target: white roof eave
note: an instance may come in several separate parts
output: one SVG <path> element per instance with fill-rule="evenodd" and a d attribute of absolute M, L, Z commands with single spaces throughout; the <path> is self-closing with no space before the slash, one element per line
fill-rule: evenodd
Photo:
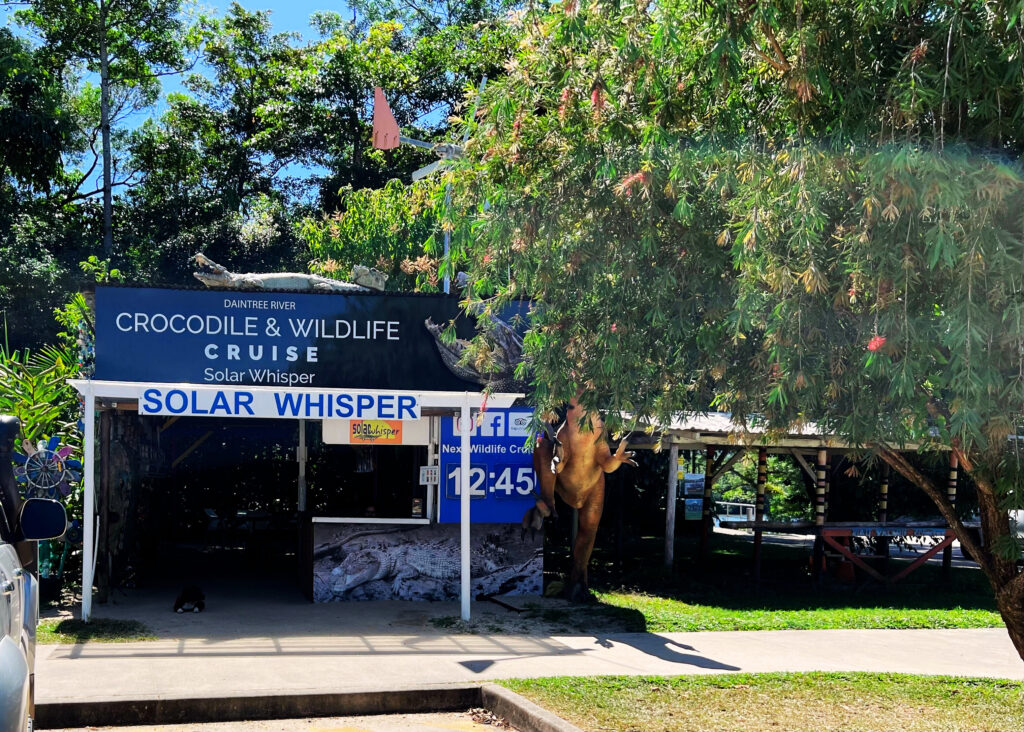
<path fill-rule="evenodd" d="M 279 392 L 284 391 L 300 393 L 307 392 L 329 394 L 338 393 L 357 394 L 375 394 L 382 393 L 415 396 L 422 407 L 431 408 L 458 408 L 464 405 L 467 399 L 478 397 L 483 405 L 485 396 L 482 392 L 466 391 L 438 391 L 416 390 L 320 388 L 257 386 L 253 385 L 141 382 L 71 379 L 67 382 L 84 396 L 90 393 L 97 398 L 120 399 L 138 399 L 146 389 L 217 389 L 226 393 L 241 391 Z M 492 393 L 486 396 L 486 406 L 493 408 L 510 408 L 517 398 L 523 398 L 523 393 Z"/>

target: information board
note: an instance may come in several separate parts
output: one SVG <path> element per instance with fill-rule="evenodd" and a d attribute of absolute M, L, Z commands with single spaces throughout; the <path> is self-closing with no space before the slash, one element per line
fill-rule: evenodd
<path fill-rule="evenodd" d="M 316 294 L 143 288 L 99 286 L 96 290 L 96 379 L 102 380 L 174 384 L 263 386 L 272 388 L 479 391 L 480 385 L 457 378 L 445 366 L 425 322 L 428 317 L 440 325 L 455 319 L 458 337 L 470 337 L 476 332 L 472 320 L 461 316 L 457 298 L 388 293 L 346 294 Z M 329 418 L 349 415 L 323 414 Z"/>
<path fill-rule="evenodd" d="M 533 441 L 529 432 L 532 410 L 514 409 L 489 409 L 474 420 L 471 442 L 470 468 L 471 522 L 476 523 L 520 523 L 527 510 L 535 505 L 539 492 L 532 464 Z M 461 436 L 457 429 L 458 418 L 446 417 L 441 420 L 440 462 L 441 476 L 439 521 L 443 523 L 459 523 L 461 514 Z"/>
<path fill-rule="evenodd" d="M 700 520 L 703 515 L 703 498 L 686 498 L 684 505 L 684 520 Z"/>
<path fill-rule="evenodd" d="M 686 473 L 679 477 L 684 481 L 683 490 L 683 495 L 688 497 L 703 496 L 704 490 L 705 478 L 705 474 Z"/>

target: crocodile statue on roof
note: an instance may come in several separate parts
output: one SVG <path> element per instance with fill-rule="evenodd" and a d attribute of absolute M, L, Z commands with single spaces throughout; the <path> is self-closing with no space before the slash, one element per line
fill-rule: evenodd
<path fill-rule="evenodd" d="M 200 252 L 192 258 L 199 269 L 193 273 L 195 277 L 209 287 L 227 288 L 243 290 L 294 290 L 316 292 L 336 292 L 345 293 L 379 291 L 384 290 L 388 275 L 377 270 L 359 265 L 353 268 L 354 282 L 347 282 L 304 273 L 248 273 L 240 274 L 232 273 Z"/>

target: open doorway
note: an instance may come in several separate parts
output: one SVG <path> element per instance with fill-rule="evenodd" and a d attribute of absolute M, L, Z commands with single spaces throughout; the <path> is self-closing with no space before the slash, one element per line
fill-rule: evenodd
<path fill-rule="evenodd" d="M 229 593 L 238 598 L 292 597 L 303 600 L 302 540 L 298 501 L 296 451 L 298 422 L 294 420 L 247 420 L 194 417 L 171 418 L 128 416 L 123 418 L 146 423 L 150 447 L 158 457 L 141 471 L 128 454 L 132 447 L 114 440 L 107 477 L 107 523 L 100 526 L 100 562 L 109 564 L 109 594 L 116 603 L 134 594 L 161 595 L 169 608 L 184 587 L 198 587 L 207 595 Z"/>

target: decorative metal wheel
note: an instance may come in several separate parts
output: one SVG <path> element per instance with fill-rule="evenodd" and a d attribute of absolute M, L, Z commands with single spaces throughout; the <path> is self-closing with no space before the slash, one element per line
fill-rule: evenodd
<path fill-rule="evenodd" d="M 55 435 L 33 446 L 27 439 L 22 444 L 25 454 L 15 452 L 12 457 L 17 464 L 14 470 L 15 478 L 24 485 L 25 498 L 37 497 L 54 499 L 71 494 L 71 484 L 80 480 L 82 467 L 81 461 L 69 458 L 74 449 L 69 446 L 60 447 L 60 437 Z"/>

